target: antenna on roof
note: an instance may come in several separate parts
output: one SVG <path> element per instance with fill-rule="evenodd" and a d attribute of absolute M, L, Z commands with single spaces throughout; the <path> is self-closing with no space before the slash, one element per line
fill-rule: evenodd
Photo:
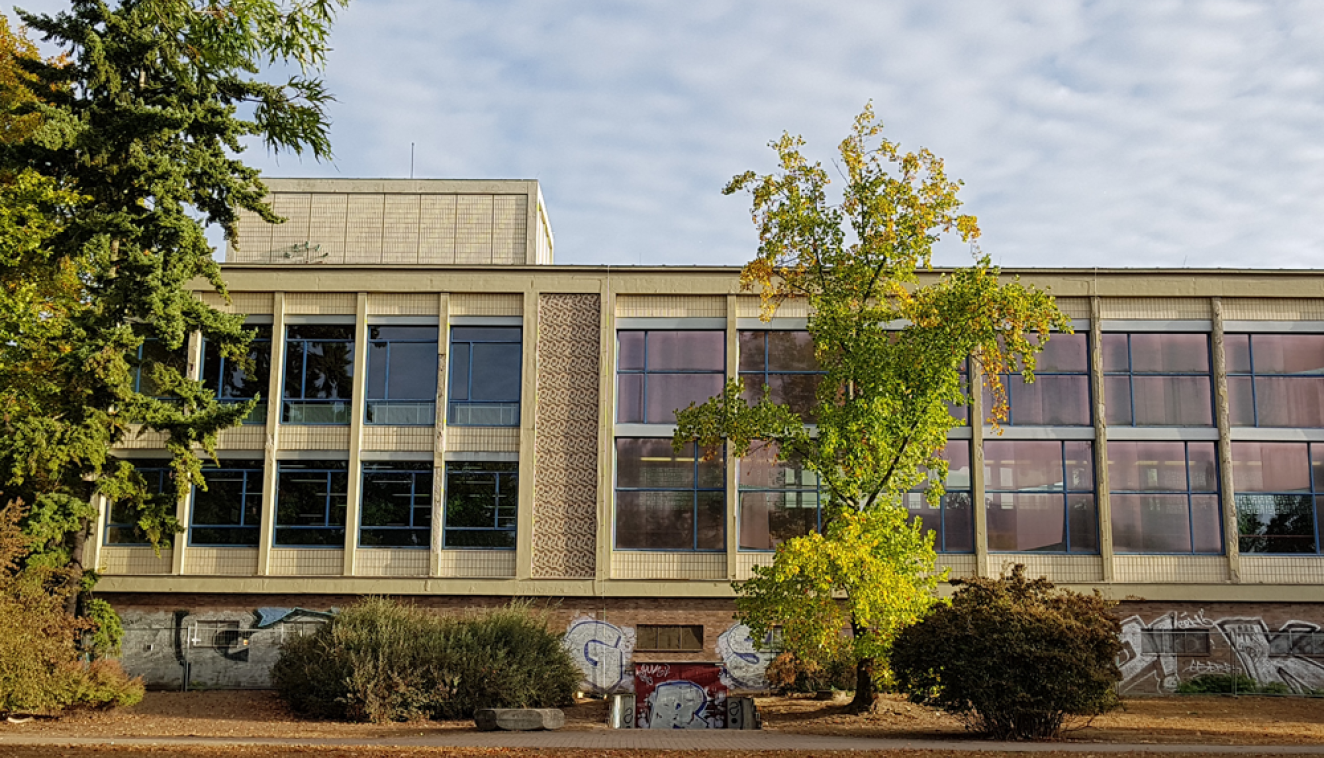
<path fill-rule="evenodd" d="M 415 143 L 411 141 L 410 168 L 410 179 L 412 180 L 414 177 L 414 165 L 415 147 Z"/>

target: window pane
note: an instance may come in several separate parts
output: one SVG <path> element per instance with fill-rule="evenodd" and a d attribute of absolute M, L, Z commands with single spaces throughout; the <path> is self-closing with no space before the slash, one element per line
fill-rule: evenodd
<path fill-rule="evenodd" d="M 1114 547 L 1120 553 L 1191 553 L 1191 541 L 1188 500 L 1186 495 L 1126 495 L 1112 494 L 1111 499 Z"/>
<path fill-rule="evenodd" d="M 395 343 L 391 345 L 390 358 L 390 386 L 386 397 L 392 399 L 409 399 L 430 400 L 436 397 L 437 368 L 436 364 L 437 350 L 437 343 Z"/>
<path fill-rule="evenodd" d="M 1115 491 L 1134 491 L 1151 492 L 1170 491 L 1187 492 L 1187 471 L 1185 445 L 1180 442 L 1110 442 L 1107 449 L 1109 460 L 1109 486 Z"/>
<path fill-rule="evenodd" d="M 619 374 L 618 378 L 617 397 L 617 423 L 643 423 L 645 419 L 643 405 L 643 390 L 645 378 L 643 374 Z"/>
<path fill-rule="evenodd" d="M 284 398 L 289 399 L 298 399 L 303 397 L 302 387 L 303 383 L 304 349 L 302 342 L 291 342 L 287 344 L 286 355 L 286 369 L 284 387 Z"/>
<path fill-rule="evenodd" d="M 387 362 L 389 351 L 389 343 L 383 342 L 370 342 L 367 360 L 368 364 L 368 372 L 366 384 L 367 399 L 386 399 Z"/>
<path fill-rule="evenodd" d="M 768 365 L 770 371 L 815 371 L 820 370 L 814 354 L 814 344 L 809 331 L 771 331 L 767 333 L 768 349 Z"/>
<path fill-rule="evenodd" d="M 1054 333 L 1050 337 L 1041 353 L 1037 356 L 1036 372 L 1088 372 L 1087 336 L 1083 333 L 1073 334 L 1064 334 Z"/>
<path fill-rule="evenodd" d="M 695 527 L 695 499 L 692 491 L 618 491 L 616 496 L 617 518 L 616 546 L 623 549 L 690 550 L 694 549 Z"/>
<path fill-rule="evenodd" d="M 753 446 L 748 455 L 739 461 L 740 488 L 779 489 L 808 488 L 813 489 L 818 486 L 818 478 L 816 473 L 804 468 L 799 460 L 777 461 L 778 447 L 775 443 L 763 443 Z"/>
<path fill-rule="evenodd" d="M 1258 427 L 1324 427 L 1324 377 L 1303 377 L 1257 376 L 1255 380 L 1255 397 Z"/>
<path fill-rule="evenodd" d="M 1067 500 L 1068 527 L 1070 534 L 1069 550 L 1074 553 L 1092 553 L 1098 551 L 1098 522 L 1094 495 L 1069 494 Z"/>
<path fill-rule="evenodd" d="M 394 472 L 378 471 L 364 474 L 363 485 L 361 522 L 364 527 L 381 526 L 406 527 L 412 526 L 411 519 L 413 501 L 412 494 L 414 482 L 412 472 Z"/>
<path fill-rule="evenodd" d="M 508 343 L 475 343 L 472 350 L 470 401 L 512 402 L 520 399 L 521 367 L 521 345 Z"/>
<path fill-rule="evenodd" d="M 647 384 L 645 412 L 645 423 L 675 424 L 675 411 L 686 408 L 692 403 L 702 403 L 711 397 L 720 394 L 724 381 L 723 374 L 665 374 L 649 373 L 647 377 Z"/>
<path fill-rule="evenodd" d="M 1240 549 L 1244 553 L 1275 553 L 1288 554 L 1316 552 L 1313 504 L 1309 495 L 1296 495 L 1238 494 L 1236 498 Z"/>
<path fill-rule="evenodd" d="M 1063 487 L 1063 464 L 1061 442 L 1015 441 L 991 441 L 985 443 L 985 475 L 986 487 L 991 490 L 1025 490 L 1032 489 L 1062 491 Z"/>
<path fill-rule="evenodd" d="M 738 333 L 739 347 L 739 371 L 745 372 L 750 371 L 764 372 L 765 368 L 765 359 L 766 353 L 765 346 L 767 331 L 742 331 Z"/>
<path fill-rule="evenodd" d="M 496 473 L 467 473 L 461 474 L 452 472 L 448 474 L 446 498 L 446 527 L 489 528 L 496 528 Z"/>
<path fill-rule="evenodd" d="M 1135 376 L 1133 380 L 1134 386 L 1135 426 L 1212 426 L 1211 387 L 1209 376 L 1162 377 L 1146 376 Z"/>
<path fill-rule="evenodd" d="M 1268 334 L 1256 334 L 1251 337 L 1253 367 L 1256 374 L 1324 374 L 1324 335 Z"/>
<path fill-rule="evenodd" d="M 1092 442 L 1065 442 L 1063 445 L 1067 480 L 1066 484 L 1069 491 L 1076 491 L 1093 492 L 1094 488 Z"/>
<path fill-rule="evenodd" d="M 814 420 L 810 415 L 815 406 L 817 388 L 823 376 L 819 374 L 773 374 L 766 377 L 770 392 L 770 400 L 775 403 L 784 405 L 810 423 Z M 746 381 L 748 385 L 750 379 L 755 377 L 749 377 Z"/>
<path fill-rule="evenodd" d="M 512 549 L 516 547 L 515 532 L 507 530 L 475 530 L 447 529 L 444 534 L 445 548 L 459 548 Z"/>
<path fill-rule="evenodd" d="M 1039 551 L 1065 551 L 1064 502 L 1061 494 L 1034 493 L 996 494 L 990 493 L 988 497 L 987 516 L 989 549 L 996 551 L 1030 552 Z"/>
<path fill-rule="evenodd" d="M 461 402 L 469 400 L 469 387 L 471 358 L 469 344 L 455 344 L 452 349 L 449 384 L 449 400 L 453 402 Z"/>
<path fill-rule="evenodd" d="M 694 459 L 693 444 L 682 454 L 673 453 L 670 438 L 623 438 L 617 440 L 617 486 L 624 488 L 652 488 L 691 489 L 694 485 Z"/>
<path fill-rule="evenodd" d="M 1310 474 L 1305 443 L 1285 443 L 1233 442 L 1231 446 L 1234 486 L 1236 492 L 1310 492 Z"/>
<path fill-rule="evenodd" d="M 725 541 L 725 494 L 721 492 L 699 492 L 697 497 L 696 548 L 700 550 L 724 550 L 726 546 Z"/>
<path fill-rule="evenodd" d="M 647 370 L 652 371 L 725 371 L 724 331 L 649 331 L 647 339 Z"/>
<path fill-rule="evenodd" d="M 420 341 L 436 343 L 438 339 L 438 328 L 429 326 L 397 326 L 372 325 L 368 327 L 370 340 L 401 340 Z"/>
<path fill-rule="evenodd" d="M 1019 376 L 1011 376 L 1008 384 L 1011 400 L 1011 421 L 1016 425 L 1090 425 L 1091 417 L 1089 406 L 1089 385 L 1087 376 L 1062 376 L 1037 374 L 1034 383 L 1028 384 Z"/>
<path fill-rule="evenodd" d="M 290 339 L 329 340 L 338 340 L 353 341 L 355 337 L 355 326 L 347 324 L 343 325 L 324 325 L 307 324 L 303 325 L 289 325 L 287 333 Z"/>
<path fill-rule="evenodd" d="M 1228 392 L 1230 425 L 1235 426 L 1255 426 L 1254 409 L 1253 379 L 1249 376 L 1243 377 L 1229 376 L 1227 380 Z"/>
<path fill-rule="evenodd" d="M 943 496 L 943 532 L 944 542 L 940 549 L 948 553 L 963 553 L 974 552 L 974 515 L 970 492 L 953 492 Z"/>
<path fill-rule="evenodd" d="M 618 335 L 618 369 L 641 371 L 645 369 L 645 344 L 644 331 L 620 331 Z"/>
<path fill-rule="evenodd" d="M 1127 334 L 1106 333 L 1102 335 L 1101 345 L 1103 361 L 1104 372 L 1126 372 L 1130 371 Z"/>
<path fill-rule="evenodd" d="M 903 495 L 903 501 L 907 508 L 909 522 L 919 521 L 921 530 L 934 532 L 934 544 L 935 550 L 941 552 L 944 544 L 943 504 L 941 502 L 936 506 L 930 504 L 925 498 L 923 492 L 908 492 Z"/>
<path fill-rule="evenodd" d="M 1222 523 L 1218 496 L 1202 495 L 1193 495 L 1191 499 L 1191 516 L 1194 538 L 1194 553 L 1222 554 L 1224 550 L 1223 544 Z"/>
<path fill-rule="evenodd" d="M 1211 442 L 1192 442 L 1187 444 L 1187 453 L 1189 464 L 1189 470 L 1190 488 L 1192 492 L 1218 492 L 1220 488 L 1216 458 L 1215 444 Z"/>
<path fill-rule="evenodd" d="M 518 343 L 522 342 L 522 329 L 518 327 L 462 327 L 458 326 L 452 328 L 452 342 L 497 342 Z"/>
<path fill-rule="evenodd" d="M 1208 337 L 1204 334 L 1173 334 L 1139 333 L 1130 335 L 1132 370 L 1137 373 L 1207 373 L 1209 369 Z"/>
<path fill-rule="evenodd" d="M 1251 367 L 1249 340 L 1249 335 L 1243 334 L 1227 334 L 1224 338 L 1224 345 L 1226 364 L 1226 370 L 1231 373 L 1250 373 Z"/>
<path fill-rule="evenodd" d="M 741 492 L 740 497 L 739 548 L 745 550 L 772 550 L 783 541 L 808 534 L 817 530 L 819 498 L 816 490 L 792 492 Z"/>
<path fill-rule="evenodd" d="M 1132 425 L 1133 421 L 1131 403 L 1131 378 L 1128 374 L 1120 376 L 1104 376 L 1104 383 L 1106 413 L 1105 420 L 1108 425 L 1127 426 Z"/>
<path fill-rule="evenodd" d="M 351 399 L 352 395 L 354 348 L 352 343 L 322 342 L 311 342 L 306 344 L 304 399 Z"/>

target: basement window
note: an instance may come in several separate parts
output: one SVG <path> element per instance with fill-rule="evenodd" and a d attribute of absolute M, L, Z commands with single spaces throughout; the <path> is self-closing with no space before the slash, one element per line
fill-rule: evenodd
<path fill-rule="evenodd" d="M 640 651 L 698 652 L 703 650 L 703 625 L 636 625 L 636 649 Z"/>

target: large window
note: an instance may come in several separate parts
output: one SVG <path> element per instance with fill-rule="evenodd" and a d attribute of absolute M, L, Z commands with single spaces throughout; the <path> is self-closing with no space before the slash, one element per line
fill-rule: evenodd
<path fill-rule="evenodd" d="M 811 413 L 815 405 L 817 387 L 823 375 L 816 361 L 812 337 L 808 331 L 740 331 L 739 336 L 739 373 L 745 384 L 744 398 L 752 404 L 762 399 L 766 392 L 771 402 L 785 405 L 811 424 L 814 420 Z"/>
<path fill-rule="evenodd" d="M 364 462 L 363 466 L 361 520 L 359 542 L 362 547 L 406 547 L 427 548 L 431 545 L 433 465 L 429 462 Z"/>
<path fill-rule="evenodd" d="M 926 482 L 918 491 L 907 493 L 904 498 L 911 520 L 921 520 L 924 529 L 933 531 L 935 535 L 935 549 L 941 553 L 969 553 L 974 551 L 974 521 L 973 517 L 970 466 L 970 442 L 963 440 L 949 440 L 943 455 L 949 467 L 943 495 L 937 506 L 932 505 L 926 500 L 924 492 L 928 487 Z"/>
<path fill-rule="evenodd" d="M 703 551 L 725 550 L 725 476 L 723 459 L 720 455 L 709 461 L 702 460 L 693 442 L 680 453 L 673 452 L 670 438 L 622 438 L 616 440 L 617 459 L 615 544 L 618 549 Z"/>
<path fill-rule="evenodd" d="M 1230 417 L 1232 425 L 1270 427 L 1324 427 L 1324 334 L 1228 334 L 1225 339 Z"/>
<path fill-rule="evenodd" d="M 346 461 L 281 461 L 278 466 L 277 503 L 275 542 L 277 546 L 304 546 L 343 547 L 345 538 L 346 513 L 348 484 L 348 466 Z"/>
<path fill-rule="evenodd" d="M 202 379 L 205 387 L 214 392 L 220 403 L 240 403 L 250 401 L 256 396 L 267 391 L 269 380 L 272 348 L 271 326 L 262 325 L 255 327 L 256 333 L 251 342 L 248 358 L 252 372 L 246 372 L 240 362 L 222 355 L 218 345 L 209 341 L 203 342 Z M 261 403 L 244 420 L 243 424 L 265 424 L 267 417 L 267 403 Z"/>
<path fill-rule="evenodd" d="M 1092 422 L 1090 403 L 1088 344 L 1086 334 L 1055 334 L 1047 342 L 1042 352 L 1038 354 L 1033 383 L 1028 383 L 1017 374 L 1001 376 L 1008 394 L 1009 414 L 1006 424 L 1018 426 L 1089 426 Z M 985 388 L 984 405 L 985 409 L 992 408 L 991 397 Z"/>
<path fill-rule="evenodd" d="M 168 350 L 159 339 L 148 337 L 140 344 L 131 360 L 132 384 L 134 392 L 161 400 L 173 399 L 153 379 L 154 368 L 158 365 L 169 367 L 183 375 L 186 370 L 186 358 L 183 350 Z"/>
<path fill-rule="evenodd" d="M 1218 490 L 1218 473 L 1214 442 L 1127 442 L 1111 441 L 1107 447 L 1114 550 L 1120 553 L 1222 553 L 1223 545 Z"/>
<path fill-rule="evenodd" d="M 992 551 L 1094 553 L 1098 551 L 1097 524 L 1091 442 L 1075 441 L 992 441 L 984 443 L 988 545 Z"/>
<path fill-rule="evenodd" d="M 514 462 L 452 462 L 446 464 L 446 494 L 444 546 L 448 548 L 488 548 L 515 549 L 518 508 L 518 464 Z"/>
<path fill-rule="evenodd" d="M 369 326 L 365 422 L 371 424 L 402 425 L 435 425 L 436 410 L 438 328 L 425 326 Z"/>
<path fill-rule="evenodd" d="M 617 422 L 625 423 L 674 424 L 676 410 L 685 408 L 691 403 L 700 403 L 720 393 L 725 379 L 725 333 L 720 331 L 619 331 L 618 336 L 618 365 Z"/>
<path fill-rule="evenodd" d="M 1175 334 L 1137 333 L 1133 334 L 1105 334 L 1102 338 L 1103 365 L 1105 373 L 1106 422 L 1111 425 L 1136 426 L 1210 426 L 1213 422 L 1208 335 L 1202 334 Z"/>
<path fill-rule="evenodd" d="M 283 421 L 292 424 L 310 424 L 337 425 L 350 424 L 354 358 L 354 325 L 290 325 L 287 330 Z"/>
<path fill-rule="evenodd" d="M 1232 444 L 1233 473 L 1240 551 L 1244 553 L 1315 554 L 1320 552 L 1317 512 L 1324 504 L 1324 444 L 1236 442 Z"/>
<path fill-rule="evenodd" d="M 106 544 L 121 545 L 141 545 L 150 543 L 147 536 L 138 526 L 138 511 L 130 501 L 111 502 L 108 512 L 105 539 Z M 173 481 L 173 473 L 168 460 L 139 460 L 133 462 L 134 470 L 145 479 L 147 496 L 154 499 L 173 499 L 175 492 Z"/>
<path fill-rule="evenodd" d="M 522 350 L 521 328 L 515 327 L 457 327 L 451 329 L 451 362 L 450 367 L 448 424 L 464 426 L 518 426 L 520 419 L 520 405 Z"/>
<path fill-rule="evenodd" d="M 263 460 L 230 460 L 226 459 L 219 463 L 205 462 L 202 471 L 206 488 L 194 486 L 190 531 L 190 544 L 206 546 L 233 546 L 254 547 L 258 546 L 261 521 L 263 478 Z"/>
<path fill-rule="evenodd" d="M 822 495 L 817 474 L 807 469 L 797 460 L 777 461 L 778 447 L 774 442 L 755 445 L 739 463 L 739 549 L 744 550 L 774 550 L 781 542 L 819 530 L 822 524 L 821 503 Z"/>

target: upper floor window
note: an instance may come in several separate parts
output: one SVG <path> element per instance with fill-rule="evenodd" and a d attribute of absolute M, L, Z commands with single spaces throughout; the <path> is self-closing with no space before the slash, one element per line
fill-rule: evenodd
<path fill-rule="evenodd" d="M 186 372 L 186 358 L 183 350 L 169 350 L 159 339 L 148 337 L 138 346 L 131 362 L 133 392 L 162 400 L 168 400 L 172 398 L 159 386 L 153 376 L 155 366 L 159 365 L 172 368 L 182 375 Z"/>
<path fill-rule="evenodd" d="M 445 548 L 492 548 L 515 549 L 518 514 L 518 462 L 452 462 L 446 464 L 446 496 L 444 542 Z"/>
<path fill-rule="evenodd" d="M 1223 547 L 1218 491 L 1218 475 L 1214 442 L 1132 442 L 1110 441 L 1107 448 L 1114 549 L 1120 553 L 1222 553 Z"/>
<path fill-rule="evenodd" d="M 1091 424 L 1088 343 L 1086 334 L 1062 334 L 1054 333 L 1037 357 L 1034 383 L 1028 383 L 1018 374 L 1003 375 L 1002 379 L 1008 395 L 1009 415 L 1005 424 L 1019 426 L 1087 426 Z M 984 407 L 991 408 L 991 399 L 985 388 Z"/>
<path fill-rule="evenodd" d="M 220 463 L 204 462 L 202 472 L 206 487 L 194 486 L 190 530 L 190 544 L 195 545 L 256 547 L 259 542 L 261 520 L 264 468 L 262 460 L 234 460 L 224 459 Z"/>
<path fill-rule="evenodd" d="M 942 553 L 969 553 L 974 551 L 974 514 L 972 506 L 972 498 L 970 468 L 970 443 L 965 440 L 949 440 L 942 456 L 948 463 L 948 473 L 942 498 L 936 506 L 930 504 L 924 496 L 929 484 L 925 483 L 916 491 L 905 494 L 904 498 L 911 520 L 921 520 L 923 529 L 934 531 L 935 551 Z"/>
<path fill-rule="evenodd" d="M 1270 427 L 1324 427 L 1324 334 L 1228 334 L 1225 338 L 1230 419 L 1232 425 Z"/>
<path fill-rule="evenodd" d="M 359 544 L 366 547 L 412 547 L 427 548 L 431 545 L 433 466 L 430 462 L 364 462 L 362 477 L 362 500 Z"/>
<path fill-rule="evenodd" d="M 764 331 L 740 331 L 739 336 L 739 371 L 745 387 L 744 396 L 749 403 L 759 402 L 766 393 L 771 402 L 787 406 L 808 422 L 814 422 L 811 414 L 816 402 L 817 387 L 824 374 L 819 368 L 811 334 L 807 331 Z"/>
<path fill-rule="evenodd" d="M 287 327 L 283 422 L 293 424 L 324 424 L 329 425 L 350 424 L 351 417 L 355 342 L 355 327 L 351 325 L 292 325 Z"/>
<path fill-rule="evenodd" d="M 689 443 L 681 454 L 673 451 L 670 438 L 621 438 L 616 440 L 617 460 L 615 545 L 620 549 L 704 551 L 725 550 L 725 476 L 723 459 L 720 455 L 709 461 L 702 460 L 694 443 Z"/>
<path fill-rule="evenodd" d="M 1111 425 L 1136 426 L 1210 426 L 1213 422 L 1208 335 L 1202 334 L 1163 334 L 1155 333 L 1113 334 L 1102 335 L 1102 345 L 1107 423 Z"/>
<path fill-rule="evenodd" d="M 271 326 L 259 325 L 251 342 L 248 358 L 252 374 L 245 370 L 239 361 L 225 357 L 214 342 L 204 340 L 201 377 L 205 387 L 215 393 L 219 403 L 245 403 L 268 389 L 272 349 Z M 265 424 L 267 417 L 267 403 L 261 403 L 244 419 L 243 424 Z"/>
<path fill-rule="evenodd" d="M 275 546 L 310 546 L 343 547 L 345 539 L 346 514 L 348 494 L 348 465 L 346 461 L 319 461 L 285 460 L 278 463 Z"/>
<path fill-rule="evenodd" d="M 520 405 L 522 354 L 522 337 L 520 327 L 458 327 L 451 328 L 451 366 L 450 370 L 448 424 L 464 426 L 518 426 L 520 422 Z"/>
<path fill-rule="evenodd" d="M 429 326 L 381 326 L 369 325 L 365 422 L 371 424 L 400 425 L 435 425 L 436 411 L 438 328 Z"/>
<path fill-rule="evenodd" d="M 774 442 L 755 445 L 739 463 L 739 550 L 774 550 L 780 542 L 821 530 L 822 524 L 822 493 L 817 473 L 805 468 L 799 460 L 778 460 L 778 447 Z"/>
<path fill-rule="evenodd" d="M 1092 443 L 1080 441 L 991 441 L 984 442 L 988 546 L 992 551 L 1094 553 L 1098 551 L 1097 516 L 1094 491 Z"/>
<path fill-rule="evenodd" d="M 1240 551 L 1244 553 L 1317 554 L 1320 550 L 1317 510 L 1324 502 L 1324 444 L 1233 442 L 1231 448 Z"/>
<path fill-rule="evenodd" d="M 110 503 L 107 516 L 105 543 L 113 545 L 142 545 L 149 544 L 149 540 L 138 524 L 137 511 L 129 501 L 119 501 Z M 173 482 L 173 471 L 168 460 L 137 460 L 132 462 L 135 471 L 144 478 L 146 485 L 146 492 L 149 498 L 172 498 L 175 492 Z"/>
<path fill-rule="evenodd" d="M 672 331 L 618 331 L 618 423 L 674 424 L 676 411 L 720 394 L 725 380 L 725 333 L 721 331 Z"/>

